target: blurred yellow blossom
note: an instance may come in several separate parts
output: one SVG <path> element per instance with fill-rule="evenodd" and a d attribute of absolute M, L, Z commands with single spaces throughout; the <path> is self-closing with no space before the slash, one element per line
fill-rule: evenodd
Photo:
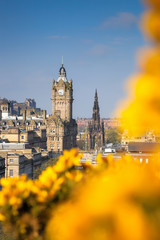
<path fill-rule="evenodd" d="M 113 239 L 117 240 L 121 239 L 126 240 L 146 240 L 159 239 L 160 216 L 155 215 L 160 209 L 160 195 L 159 190 L 160 186 L 160 182 L 152 169 L 149 165 L 138 164 L 129 156 L 123 158 L 119 164 L 118 160 L 115 165 L 121 166 L 117 168 L 112 166 L 103 170 L 100 174 L 96 174 L 89 176 L 87 180 L 77 192 L 76 196 L 73 200 L 61 205 L 54 211 L 53 216 L 48 225 L 46 231 L 46 239 L 51 240 L 53 235 L 55 240 L 68 240 L 72 239 L 81 240 Z M 149 214 L 157 218 L 157 227 L 155 224 Z M 157 199 L 157 204 L 155 204 L 155 199 Z M 148 207 L 152 209 L 148 212 Z"/>
<path fill-rule="evenodd" d="M 142 28 L 148 36 L 149 35 L 155 42 L 155 47 L 147 50 L 141 51 L 140 62 L 140 68 L 141 72 L 136 75 L 129 81 L 128 86 L 128 95 L 126 99 L 122 104 L 122 108 L 117 111 L 121 112 L 123 127 L 128 130 L 129 136 L 139 136 L 143 134 L 147 131 L 154 130 L 156 133 L 160 131 L 160 124 L 159 126 L 160 118 L 160 96 L 159 92 L 160 80 L 160 44 L 160 15 L 159 0 L 149 0 L 145 2 L 150 3 L 151 8 L 146 12 L 142 18 Z"/>
<path fill-rule="evenodd" d="M 160 20 L 159 22 L 160 14 L 160 9 L 154 9 L 156 10 L 151 10 L 147 12 L 143 15 L 142 22 L 143 31 L 152 39 L 155 41 L 160 41 Z"/>
<path fill-rule="evenodd" d="M 2 186 L 2 191 L 0 191 L 0 220 L 3 221 L 6 230 L 11 232 L 15 238 L 22 239 L 32 239 L 41 240 L 43 236 L 42 232 L 45 227 L 45 225 L 49 219 L 51 214 L 51 209 L 57 205 L 56 203 L 63 201 L 69 197 L 69 194 L 73 189 L 76 184 L 81 181 L 83 177 L 83 173 L 75 168 L 80 165 L 80 159 L 82 158 L 82 154 L 79 154 L 77 149 L 73 149 L 70 151 L 64 151 L 64 155 L 60 156 L 59 161 L 53 166 L 48 167 L 47 169 L 42 172 L 38 179 L 34 180 L 28 179 L 25 175 L 17 177 L 5 179 L 3 177 L 0 182 Z"/>

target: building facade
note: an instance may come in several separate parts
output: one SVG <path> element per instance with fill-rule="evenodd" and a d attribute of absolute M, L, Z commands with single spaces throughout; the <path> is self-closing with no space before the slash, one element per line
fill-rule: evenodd
<path fill-rule="evenodd" d="M 152 131 L 146 131 L 146 133 L 142 136 L 134 137 L 130 137 L 127 130 L 124 130 L 123 134 L 122 135 L 121 144 L 122 148 L 126 151 L 129 151 L 129 145 L 131 145 L 131 144 L 136 146 L 135 144 L 141 145 L 143 146 L 147 146 L 146 143 L 152 143 L 150 144 L 156 143 L 160 143 L 160 134 L 156 134 Z"/>
<path fill-rule="evenodd" d="M 2 110 L 2 117 L 5 119 L 9 117 L 10 116 L 18 116 L 22 115 L 24 109 L 25 110 L 26 108 L 27 112 L 27 117 L 29 113 L 31 115 L 41 112 L 41 109 L 36 107 L 36 101 L 34 99 L 26 98 L 25 102 L 22 102 L 20 103 L 14 100 L 9 100 L 5 98 L 1 99 L 0 97 L 0 110 Z"/>
<path fill-rule="evenodd" d="M 52 114 L 47 120 L 47 149 L 52 151 L 61 152 L 65 149 L 71 149 L 72 147 L 76 147 L 77 124 L 77 123 L 72 117 L 73 92 L 73 89 L 72 80 L 69 81 L 67 80 L 66 71 L 63 65 L 63 63 L 59 71 L 59 76 L 57 80 L 58 81 L 53 80 L 52 91 Z"/>
<path fill-rule="evenodd" d="M 89 122 L 88 127 L 88 150 L 98 150 L 105 144 L 104 129 L 104 123 L 100 121 L 100 114 L 98 101 L 98 97 L 97 90 L 95 92 L 94 104 L 93 109 L 92 120 Z"/>
<path fill-rule="evenodd" d="M 9 116 L 10 112 L 10 104 L 8 100 L 6 99 L 0 99 L 0 106 L 1 114 L 1 118 L 5 118 Z"/>

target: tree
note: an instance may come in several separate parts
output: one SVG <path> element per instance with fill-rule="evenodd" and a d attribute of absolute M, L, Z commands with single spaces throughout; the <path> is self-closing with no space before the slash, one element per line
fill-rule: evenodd
<path fill-rule="evenodd" d="M 86 150 L 87 148 L 87 138 L 88 132 L 87 128 L 88 130 L 87 126 L 84 130 L 84 132 L 81 132 L 80 137 L 81 138 L 77 141 L 77 145 L 80 150 Z"/>
<path fill-rule="evenodd" d="M 119 129 L 118 128 L 114 129 L 112 128 L 110 128 L 106 130 L 106 143 L 110 143 L 117 144 L 121 142 L 121 133 Z"/>

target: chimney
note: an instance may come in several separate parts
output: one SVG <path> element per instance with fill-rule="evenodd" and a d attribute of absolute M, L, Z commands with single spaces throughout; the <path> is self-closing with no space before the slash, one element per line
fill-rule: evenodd
<path fill-rule="evenodd" d="M 43 110 L 43 121 L 45 124 L 46 116 L 46 110 Z"/>
<path fill-rule="evenodd" d="M 23 122 L 27 121 L 26 120 L 26 110 L 23 110 Z"/>

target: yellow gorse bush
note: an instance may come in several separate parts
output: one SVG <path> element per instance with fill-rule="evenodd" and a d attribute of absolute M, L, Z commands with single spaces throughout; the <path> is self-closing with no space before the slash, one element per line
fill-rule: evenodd
<path fill-rule="evenodd" d="M 159 0 L 146 0 L 146 2 L 150 8 L 147 11 L 142 17 L 141 25 L 144 32 L 150 37 L 153 42 L 153 47 L 150 49 L 144 51 L 140 58 L 140 71 L 136 76 L 132 77 L 128 84 L 128 97 L 124 103 L 124 107 L 121 111 L 121 115 L 123 120 L 124 128 L 127 128 L 130 136 L 138 136 L 144 134 L 147 130 L 153 130 L 159 133 L 160 131 L 160 96 L 159 92 L 160 82 L 160 24 L 160 5 Z"/>
<path fill-rule="evenodd" d="M 64 151 L 63 156 L 60 156 L 59 161 L 53 167 L 49 167 L 44 171 L 42 173 L 37 180 L 33 181 L 29 179 L 28 180 L 24 174 L 23 176 L 5 179 L 1 179 L 2 190 L 0 193 L 0 220 L 2 220 L 7 231 L 12 233 L 16 239 L 42 239 L 43 235 L 43 231 L 48 220 L 50 216 L 51 211 L 59 202 L 63 201 L 69 197 L 70 191 L 74 186 L 78 182 L 82 180 L 83 176 L 82 172 L 74 168 L 80 164 L 80 160 L 83 155 L 78 153 L 77 149 L 73 149 L 70 151 Z"/>
<path fill-rule="evenodd" d="M 152 161 L 148 164 L 142 164 L 138 161 L 134 161 L 130 156 L 124 156 L 121 161 L 114 162 L 114 166 L 109 159 L 107 165 L 103 165 L 103 171 L 99 166 L 94 169 L 94 174 L 89 176 L 87 180 L 77 191 L 76 196 L 58 207 L 54 212 L 52 219 L 50 220 L 46 230 L 46 239 L 49 240 L 53 239 L 58 240 L 62 239 L 67 240 L 73 239 L 80 240 L 122 240 L 151 240 L 160 238 L 159 228 L 160 224 L 160 180 L 158 176 L 159 170 L 155 172 L 154 164 Z M 101 158 L 101 164 L 105 164 L 107 162 L 107 158 Z"/>

